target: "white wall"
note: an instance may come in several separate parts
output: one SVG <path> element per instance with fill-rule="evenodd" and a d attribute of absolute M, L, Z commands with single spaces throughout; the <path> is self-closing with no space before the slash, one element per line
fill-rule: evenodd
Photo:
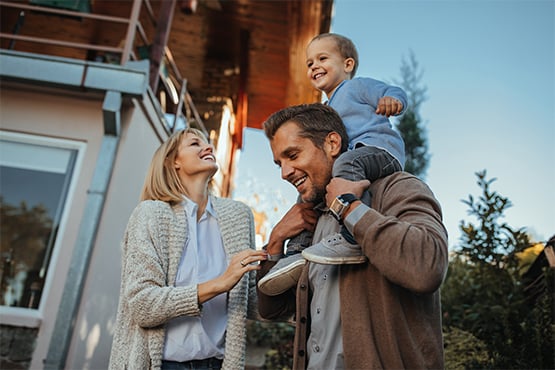
<path fill-rule="evenodd" d="M 107 369 L 119 296 L 121 265 L 120 243 L 130 214 L 139 201 L 144 178 L 154 152 L 161 142 L 155 132 L 157 128 L 150 124 L 138 101 L 133 101 L 133 105 L 125 107 L 122 111 L 122 135 L 114 170 L 111 180 L 93 252 L 87 280 L 67 362 L 66 369 Z"/>
<path fill-rule="evenodd" d="M 60 90 L 32 88 L 32 90 L 21 85 L 3 83 L 0 93 L 0 114 L 2 130 L 26 134 L 79 141 L 85 144 L 86 149 L 81 164 L 75 171 L 77 182 L 73 192 L 68 195 L 66 221 L 58 248 L 54 250 L 47 277 L 51 284 L 46 284 L 38 314 L 41 319 L 32 368 L 40 368 L 47 353 L 71 258 L 73 247 L 76 242 L 79 226 L 86 200 L 87 190 L 92 177 L 103 133 L 102 110 L 102 100 L 100 96 L 92 96 L 79 93 L 68 93 Z"/>
<path fill-rule="evenodd" d="M 144 99 L 124 99 L 121 115 L 122 120 L 121 137 L 114 169 L 106 197 L 85 285 L 65 369 L 107 369 L 119 296 L 120 278 L 120 244 L 129 215 L 138 202 L 145 174 L 154 151 L 167 136 L 148 97 Z M 0 126 L 2 130 L 74 140 L 85 143 L 86 147 L 74 192 L 68 200 L 69 211 L 61 245 L 57 253 L 57 261 L 51 268 L 52 287 L 46 296 L 40 315 L 42 317 L 31 369 L 41 369 L 47 354 L 51 338 L 65 282 L 87 199 L 87 194 L 96 164 L 104 131 L 102 109 L 104 94 L 80 92 L 69 92 L 58 89 L 29 88 L 24 85 L 4 82 L 0 94 Z"/>

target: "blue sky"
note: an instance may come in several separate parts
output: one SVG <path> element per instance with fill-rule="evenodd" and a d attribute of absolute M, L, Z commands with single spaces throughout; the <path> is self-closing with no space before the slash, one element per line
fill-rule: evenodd
<path fill-rule="evenodd" d="M 555 98 L 555 0 L 471 0 L 465 1 L 443 0 L 430 1 L 408 0 L 335 0 L 331 31 L 350 37 L 358 47 L 360 63 L 357 75 L 371 77 L 390 82 L 400 79 L 401 61 L 409 56 L 411 49 L 423 71 L 422 83 L 426 85 L 428 98 L 421 106 L 420 113 L 426 129 L 431 157 L 426 180 L 443 206 L 445 223 L 450 235 L 450 246 L 457 245 L 460 235 L 459 226 L 460 220 L 475 221 L 467 215 L 467 206 L 460 201 L 470 194 L 480 195 L 474 172 L 486 169 L 489 178 L 497 178 L 491 188 L 510 199 L 513 205 L 506 213 L 505 221 L 512 227 L 526 227 L 537 240 L 545 240 L 555 233 Z M 245 149 L 240 156 L 235 198 L 248 200 L 254 190 L 266 205 L 272 223 L 286 210 L 296 196 L 295 189 L 279 179 L 279 171 L 272 161 L 268 143 L 263 134 L 249 129 L 245 133 Z"/>

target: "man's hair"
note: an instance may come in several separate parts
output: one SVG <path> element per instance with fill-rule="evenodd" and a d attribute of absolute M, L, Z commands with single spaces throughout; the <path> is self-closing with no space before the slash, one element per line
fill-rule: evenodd
<path fill-rule="evenodd" d="M 341 148 L 341 152 L 347 151 L 348 142 L 348 136 L 344 125 L 338 113 L 330 106 L 319 103 L 304 104 L 288 107 L 274 113 L 264 122 L 263 126 L 265 133 L 269 140 L 273 139 L 278 129 L 287 122 L 291 121 L 297 124 L 301 131 L 301 136 L 311 140 L 316 147 L 322 149 L 327 135 L 331 132 L 337 132 L 341 137 L 342 141 Z"/>
<path fill-rule="evenodd" d="M 201 130 L 194 128 L 187 128 L 175 132 L 163 143 L 159 147 L 154 154 L 142 189 L 141 200 L 159 200 L 171 203 L 177 203 L 183 200 L 183 195 L 186 194 L 184 186 L 181 182 L 180 178 L 174 165 L 182 139 L 185 134 L 192 134 L 198 137 L 205 142 L 209 142 Z"/>
<path fill-rule="evenodd" d="M 309 44 L 316 40 L 327 38 L 332 38 L 335 42 L 341 55 L 344 59 L 353 58 L 355 62 L 352 72 L 350 77 L 353 78 L 355 76 L 359 63 L 358 53 L 356 47 L 352 41 L 348 38 L 344 36 L 338 34 L 332 33 L 324 33 L 314 37 Z"/>

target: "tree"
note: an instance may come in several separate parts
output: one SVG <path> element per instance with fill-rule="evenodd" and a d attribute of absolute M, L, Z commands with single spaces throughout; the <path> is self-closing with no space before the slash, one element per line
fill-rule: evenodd
<path fill-rule="evenodd" d="M 526 285 L 521 278 L 519 264 L 522 252 L 533 244 L 523 228 L 516 229 L 501 221 L 507 209 L 512 206 L 510 200 L 490 188 L 495 179 L 488 180 L 485 170 L 476 174 L 482 193 L 477 199 L 471 195 L 463 202 L 469 206 L 469 214 L 476 219 L 477 223 L 461 221 L 460 226 L 463 233 L 460 246 L 456 249 L 450 264 L 447 278 L 442 287 L 442 303 L 444 314 L 444 332 L 449 333 L 453 327 L 469 333 L 486 346 L 489 355 L 487 359 L 482 354 L 480 358 L 470 358 L 466 364 L 467 368 L 521 369 L 526 368 L 554 368 L 553 349 L 553 324 L 551 315 L 553 290 L 552 283 L 546 294 L 532 302 L 526 292 Z M 552 271 L 545 270 L 545 281 L 552 281 Z"/>
<path fill-rule="evenodd" d="M 29 208 L 25 201 L 18 205 L 8 204 L 1 195 L 0 198 L 0 305 L 26 307 L 30 302 L 38 305 L 38 299 L 29 300 L 29 286 L 32 281 L 42 280 L 44 276 L 39 277 L 45 253 L 53 222 L 44 205 L 40 204 Z M 25 283 L 23 287 L 18 284 Z"/>
<path fill-rule="evenodd" d="M 407 94 L 408 100 L 408 106 L 406 111 L 396 123 L 396 128 L 400 133 L 405 143 L 405 152 L 406 156 L 405 167 L 405 171 L 424 179 L 429 162 L 428 145 L 425 130 L 419 112 L 421 105 L 427 98 L 426 92 L 428 88 L 421 83 L 423 72 L 420 68 L 412 50 L 408 60 L 403 58 L 401 66 L 401 80 L 395 83 L 403 88 Z"/>

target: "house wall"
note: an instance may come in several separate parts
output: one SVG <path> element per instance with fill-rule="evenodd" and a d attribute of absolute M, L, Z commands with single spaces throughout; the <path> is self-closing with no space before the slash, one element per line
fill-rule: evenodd
<path fill-rule="evenodd" d="M 34 353 L 46 353 L 54 324 L 70 262 L 72 247 L 76 241 L 79 224 L 82 215 L 86 197 L 86 190 L 91 179 L 102 135 L 102 100 L 97 97 L 80 98 L 75 94 L 68 94 L 64 91 L 31 89 L 27 87 L 3 83 L 0 92 L 0 114 L 1 130 L 81 141 L 87 146 L 80 167 L 76 168 L 77 180 L 74 193 L 68 195 L 68 205 L 64 232 L 58 236 L 61 240 L 60 248 L 56 251 L 46 279 L 51 280 L 50 289 L 45 289 L 39 309 L 40 323 Z M 8 321 L 14 322 L 14 327 L 26 327 L 26 317 L 15 317 Z M 18 360 L 23 360 L 23 353 Z"/>
<path fill-rule="evenodd" d="M 139 200 L 144 178 L 154 152 L 161 142 L 156 133 L 156 126 L 149 123 L 149 117 L 142 108 L 142 102 L 135 99 L 122 109 L 122 135 L 117 157 L 99 228 L 81 304 L 66 365 L 66 369 L 107 369 L 117 309 L 120 285 L 121 263 L 120 243 L 129 217 Z"/>
<path fill-rule="evenodd" d="M 102 107 L 104 95 L 100 93 L 89 93 L 3 82 L 0 92 L 0 129 L 8 131 L 74 140 L 84 143 L 85 149 L 80 166 L 76 170 L 77 181 L 73 192 L 68 195 L 65 229 L 58 237 L 62 239 L 47 278 L 52 280 L 51 288 L 44 291 L 39 311 L 39 322 L 16 316 L 2 319 L 2 344 L 0 356 L 2 364 L 20 368 L 41 369 L 47 356 L 54 329 L 63 291 L 86 205 L 88 192 L 97 162 L 104 132 L 104 127 Z M 124 98 L 121 110 L 121 136 L 116 159 L 95 241 L 66 363 L 66 369 L 107 369 L 119 294 L 120 278 L 120 244 L 129 215 L 138 202 L 145 174 L 154 150 L 167 135 L 152 104 L 145 93 L 144 99 Z"/>

